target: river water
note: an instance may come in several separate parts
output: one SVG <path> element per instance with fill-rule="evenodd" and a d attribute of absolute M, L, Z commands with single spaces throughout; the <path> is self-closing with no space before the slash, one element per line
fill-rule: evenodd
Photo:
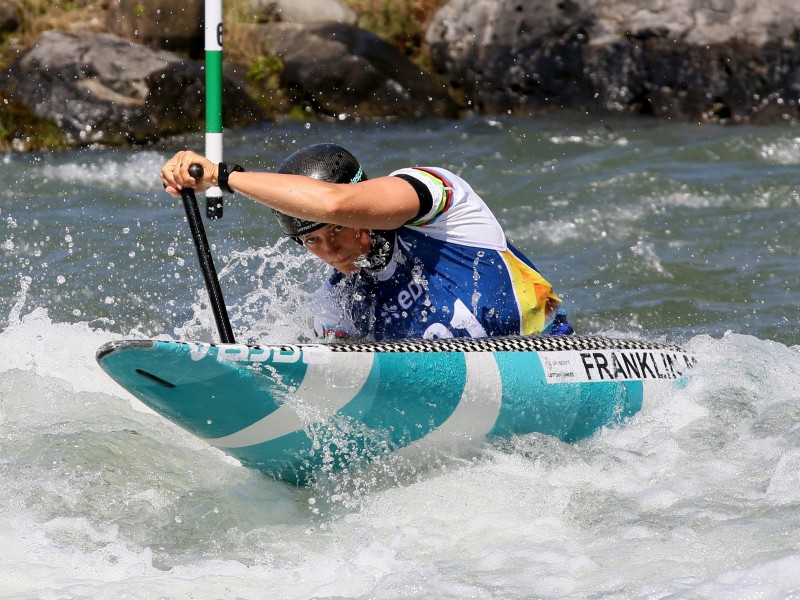
<path fill-rule="evenodd" d="M 635 119 L 592 119 L 568 114 L 545 119 L 482 118 L 404 124 L 279 124 L 226 133 L 226 159 L 251 167 L 273 167 L 290 152 L 311 142 L 338 141 L 360 156 L 371 177 L 405 165 L 443 165 L 466 177 L 488 202 L 517 246 L 527 252 L 564 298 L 577 331 L 678 343 L 697 353 L 700 362 L 684 386 L 648 405 L 628 423 L 571 446 L 537 434 L 486 446 L 472 461 L 440 455 L 421 465 L 389 460 L 364 470 L 329 477 L 306 489 L 292 488 L 249 470 L 142 407 L 98 369 L 94 350 L 111 339 L 153 337 L 212 341 L 216 334 L 180 203 L 164 194 L 156 174 L 163 160 L 178 148 L 202 146 L 202 137 L 177 139 L 139 151 L 88 149 L 58 154 L 0 156 L 0 584 L 0 598 L 237 598 L 260 599 L 353 598 L 614 598 L 800 598 L 800 355 L 798 351 L 800 160 L 800 128 L 694 126 Z M 302 340 L 309 316 L 305 303 L 324 271 L 291 242 L 282 242 L 268 211 L 240 197 L 228 197 L 223 220 L 206 223 L 238 341 L 279 342 Z"/>

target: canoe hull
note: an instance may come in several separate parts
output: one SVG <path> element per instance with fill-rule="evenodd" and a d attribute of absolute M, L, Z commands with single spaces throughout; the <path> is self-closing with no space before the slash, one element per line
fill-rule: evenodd
<path fill-rule="evenodd" d="M 316 344 L 273 346 L 223 345 L 146 340 L 111 342 L 98 350 L 98 362 L 107 373 L 151 409 L 251 467 L 293 484 L 304 484 L 316 470 L 344 468 L 388 453 L 417 447 L 451 449 L 493 438 L 539 432 L 570 442 L 587 437 L 605 425 L 620 423 L 640 410 L 652 388 L 674 385 L 695 361 L 678 347 L 596 337 L 536 337 L 484 340 L 447 340 L 343 345 Z"/>

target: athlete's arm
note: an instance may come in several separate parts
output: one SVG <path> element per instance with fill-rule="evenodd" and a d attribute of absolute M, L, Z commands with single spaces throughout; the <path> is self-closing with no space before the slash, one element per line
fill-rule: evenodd
<path fill-rule="evenodd" d="M 378 229 L 397 229 L 412 219 L 420 212 L 420 200 L 413 186 L 403 179 L 396 177 L 380 177 L 353 184 L 334 184 L 303 176 L 262 172 L 248 172 L 231 172 L 227 184 L 235 191 L 247 196 L 256 201 L 288 215 L 308 220 L 357 228 Z M 189 187 L 201 192 L 217 184 L 217 166 L 198 154 L 186 151 L 178 153 L 164 165 L 160 175 L 168 193 L 178 196 L 182 187 Z M 188 169 L 192 163 L 200 164 L 204 170 L 202 180 L 196 180 L 189 174 Z"/>

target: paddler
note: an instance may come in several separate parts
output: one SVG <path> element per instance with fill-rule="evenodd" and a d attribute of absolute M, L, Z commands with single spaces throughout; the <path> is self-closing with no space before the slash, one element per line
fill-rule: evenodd
<path fill-rule="evenodd" d="M 184 186 L 202 192 L 215 185 L 228 193 L 239 193 L 271 208 L 283 232 L 334 268 L 318 295 L 313 331 L 317 337 L 379 340 L 544 334 L 559 335 L 573 334 L 560 299 L 529 259 L 510 244 L 498 220 L 466 181 L 446 169 L 435 167 L 404 168 L 370 180 L 357 159 L 347 149 L 335 144 L 318 144 L 299 150 L 285 159 L 276 172 L 245 171 L 241 166 L 229 163 L 214 164 L 195 152 L 181 151 L 166 162 L 160 173 L 167 192 L 177 197 Z M 193 163 L 201 164 L 205 174 L 197 181 L 187 171 Z"/>

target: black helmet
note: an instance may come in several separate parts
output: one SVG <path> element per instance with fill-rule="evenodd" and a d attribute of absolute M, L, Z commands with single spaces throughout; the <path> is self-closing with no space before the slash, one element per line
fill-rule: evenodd
<path fill-rule="evenodd" d="M 277 173 L 303 175 L 320 180 L 335 183 L 355 183 L 368 179 L 357 159 L 346 149 L 336 144 L 325 143 L 310 146 L 297 151 L 284 160 L 278 168 Z M 289 216 L 273 209 L 274 214 L 278 220 L 284 234 L 296 239 L 300 236 L 323 227 L 325 223 L 315 222 Z"/>

